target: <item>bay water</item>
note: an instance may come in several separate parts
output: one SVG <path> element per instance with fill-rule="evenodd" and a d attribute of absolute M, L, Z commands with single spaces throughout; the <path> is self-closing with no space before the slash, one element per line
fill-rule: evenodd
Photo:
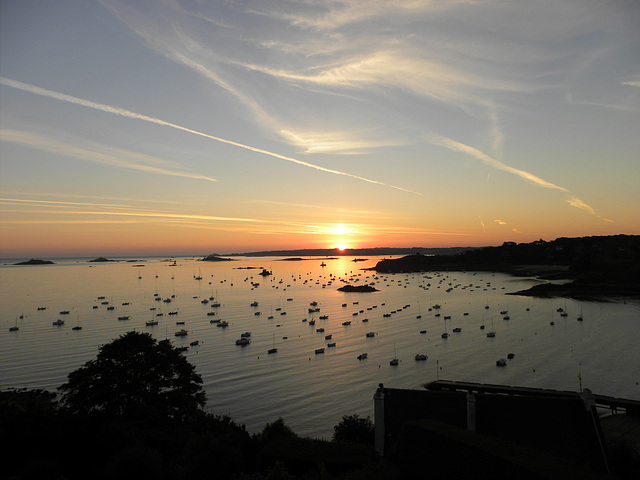
<path fill-rule="evenodd" d="M 535 279 L 485 272 L 432 272 L 386 275 L 363 269 L 374 266 L 382 256 L 355 262 L 353 256 L 328 259 L 313 257 L 295 261 L 274 257 L 238 257 L 228 262 L 202 262 L 192 257 L 96 263 L 83 259 L 56 260 L 56 265 L 0 266 L 0 388 L 43 388 L 53 391 L 65 381 L 68 374 L 96 356 L 100 346 L 131 330 L 150 332 L 157 340 L 168 338 L 177 346 L 189 348 L 184 353 L 204 380 L 208 412 L 230 416 L 253 433 L 280 417 L 299 435 L 329 439 L 343 415 L 373 416 L 373 394 L 380 383 L 387 387 L 420 389 L 423 384 L 440 379 L 578 391 L 582 386 L 600 394 L 640 400 L 640 304 L 636 301 L 585 302 L 566 299 L 543 299 L 506 295 L 537 283 Z M 372 285 L 380 291 L 369 293 L 348 293 L 337 291 L 343 285 Z M 251 343 L 243 347 L 235 343 L 244 332 L 250 332 Z M 496 366 L 496 360 L 514 354 L 505 367 Z M 429 356 L 426 361 L 413 360 L 417 353 Z M 174 336 L 180 328 L 189 332 L 184 336 Z M 157 326 L 146 326 L 148 320 L 158 320 Z M 399 358 L 398 366 L 388 364 L 392 358 Z M 487 338 L 488 331 L 496 331 L 495 338 Z M 273 274 L 262 277 L 262 268 Z M 52 325 L 61 318 L 65 325 Z M 356 358 L 366 352 L 367 359 Z"/>

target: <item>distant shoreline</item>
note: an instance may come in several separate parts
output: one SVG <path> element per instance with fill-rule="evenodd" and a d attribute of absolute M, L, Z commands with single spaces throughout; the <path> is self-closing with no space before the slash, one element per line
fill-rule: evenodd
<path fill-rule="evenodd" d="M 548 242 L 542 240 L 525 244 L 507 242 L 499 247 L 487 247 L 452 256 L 427 256 L 416 254 L 396 259 L 384 259 L 369 269 L 381 273 L 403 273 L 427 271 L 490 271 L 506 273 L 518 276 L 529 276 L 544 280 L 570 280 L 563 284 L 546 283 L 510 294 L 537 297 L 562 297 L 589 300 L 602 300 L 608 298 L 640 298 L 640 236 L 618 235 L 610 236 L 571 238 L 561 238 Z"/>

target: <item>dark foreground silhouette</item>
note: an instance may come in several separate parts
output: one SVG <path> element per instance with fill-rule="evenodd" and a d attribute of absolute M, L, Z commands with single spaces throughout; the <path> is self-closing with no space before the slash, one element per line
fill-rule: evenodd
<path fill-rule="evenodd" d="M 166 340 L 158 342 L 146 333 L 130 332 L 101 347 L 96 358 L 69 374 L 67 382 L 54 393 L 43 390 L 0 390 L 0 431 L 8 444 L 3 449 L 3 457 L 11 460 L 4 463 L 0 478 L 31 479 L 125 479 L 129 478 L 178 479 L 202 479 L 349 478 L 350 473 L 366 468 L 375 460 L 373 445 L 373 425 L 369 419 L 360 419 L 356 415 L 342 418 L 332 442 L 298 437 L 281 419 L 268 423 L 260 433 L 252 435 L 227 416 L 214 415 L 203 410 L 206 398 L 202 386 L 202 380 L 183 354 Z M 361 478 L 395 478 L 385 476 L 367 475 Z"/>
<path fill-rule="evenodd" d="M 333 439 L 329 441 L 298 437 L 281 418 L 266 424 L 261 432 L 252 435 L 230 418 L 205 412 L 202 380 L 182 353 L 165 340 L 158 342 L 146 333 L 129 332 L 100 348 L 97 358 L 69 374 L 68 381 L 58 389 L 58 394 L 42 390 L 0 390 L 0 430 L 5 441 L 1 478 L 20 479 L 191 479 L 241 479 L 262 480 L 291 479 L 399 480 L 406 478 L 427 478 L 429 461 L 438 462 L 437 458 L 428 459 L 429 446 L 421 436 L 403 435 L 408 444 L 399 442 L 392 454 L 381 458 L 374 451 L 374 426 L 370 419 L 346 414 L 334 429 Z M 629 449 L 619 449 L 618 478 L 636 478 L 640 471 L 638 455 Z M 461 456 L 456 478 L 476 478 L 484 476 Z M 492 478 L 558 478 L 557 473 L 551 471 L 535 477 L 497 476 Z M 449 478 L 445 464 L 439 466 L 437 480 Z M 469 476 L 459 477 L 460 472 L 468 472 Z"/>

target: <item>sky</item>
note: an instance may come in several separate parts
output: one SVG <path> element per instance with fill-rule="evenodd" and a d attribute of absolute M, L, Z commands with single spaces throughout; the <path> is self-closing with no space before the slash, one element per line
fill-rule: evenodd
<path fill-rule="evenodd" d="M 150 2 L 108 0 L 0 1 L 0 257 L 156 255 L 200 255 L 276 249 L 325 248 L 481 246 L 590 235 L 640 234 L 640 2 L 633 0 L 484 0 L 303 0 L 205 1 L 161 0 Z"/>

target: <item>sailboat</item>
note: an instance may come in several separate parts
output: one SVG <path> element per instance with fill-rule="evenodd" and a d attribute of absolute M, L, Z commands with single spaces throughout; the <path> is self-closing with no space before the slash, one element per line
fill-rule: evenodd
<path fill-rule="evenodd" d="M 399 363 L 399 361 L 397 357 L 395 342 L 394 344 L 394 358 L 388 363 L 392 366 L 397 366 Z"/>
<path fill-rule="evenodd" d="M 444 321 L 445 331 L 441 334 L 441 338 L 446 339 L 447 339 L 449 335 L 446 329 L 446 321 L 447 317 L 446 315 Z"/>
<path fill-rule="evenodd" d="M 16 317 L 15 325 L 9 328 L 9 331 L 18 331 L 19 329 L 19 327 L 17 323 L 18 318 Z"/>
<path fill-rule="evenodd" d="M 418 319 L 422 318 L 421 317 L 421 311 L 420 304 L 418 301 L 419 310 L 419 314 L 415 317 Z"/>
<path fill-rule="evenodd" d="M 80 326 L 79 315 L 78 318 L 78 322 L 76 326 L 72 327 L 72 330 L 76 330 L 77 331 L 82 329 L 82 326 Z"/>
<path fill-rule="evenodd" d="M 268 354 L 278 353 L 277 352 L 278 350 L 275 346 L 275 334 L 273 334 L 273 346 L 272 348 L 268 350 Z"/>
<path fill-rule="evenodd" d="M 487 337 L 492 338 L 496 336 L 496 333 L 494 329 L 494 325 L 493 318 L 492 319 L 492 330 L 486 334 Z"/>
<path fill-rule="evenodd" d="M 158 322 L 152 314 L 152 316 L 151 320 L 146 321 L 146 326 L 154 326 L 158 325 Z"/>

